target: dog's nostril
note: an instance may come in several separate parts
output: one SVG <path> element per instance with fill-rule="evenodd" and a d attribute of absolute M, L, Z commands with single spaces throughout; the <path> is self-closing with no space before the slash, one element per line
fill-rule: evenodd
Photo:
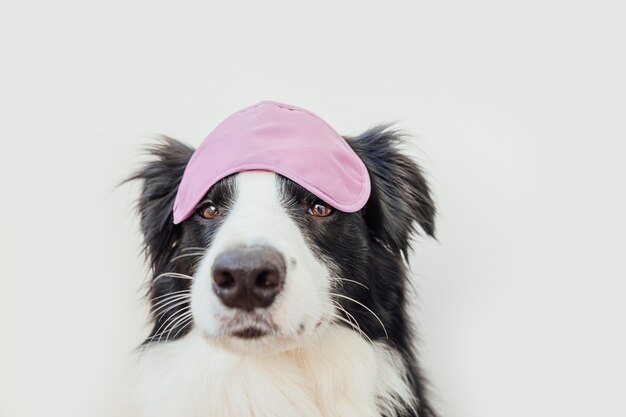
<path fill-rule="evenodd" d="M 236 284 L 235 279 L 231 273 L 227 271 L 217 271 L 214 275 L 214 279 L 215 285 L 221 289 L 228 289 L 233 288 Z"/>
<path fill-rule="evenodd" d="M 275 288 L 279 286 L 281 280 L 279 275 L 276 271 L 262 271 L 258 276 L 255 282 L 255 286 L 262 288 Z"/>

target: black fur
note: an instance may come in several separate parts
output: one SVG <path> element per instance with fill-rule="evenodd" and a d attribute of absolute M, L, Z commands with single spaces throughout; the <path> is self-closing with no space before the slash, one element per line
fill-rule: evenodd
<path fill-rule="evenodd" d="M 165 267 L 172 255 L 176 241 L 180 234 L 173 222 L 173 216 L 172 212 L 175 197 L 187 163 L 193 153 L 194 148 L 168 137 L 162 137 L 160 143 L 147 148 L 146 151 L 155 158 L 147 163 L 139 170 L 125 181 L 143 180 L 141 195 L 138 200 L 137 205 L 141 222 L 141 229 L 144 239 L 144 249 L 153 273 L 157 274 L 165 270 Z"/>
<path fill-rule="evenodd" d="M 400 152 L 399 148 L 404 138 L 400 132 L 384 125 L 373 128 L 354 138 L 346 138 L 351 146 L 366 164 L 372 183 L 372 192 L 365 211 L 365 218 L 374 237 L 384 243 L 393 252 L 401 252 L 406 257 L 410 248 L 410 237 L 416 230 L 418 224 L 427 235 L 434 237 L 435 231 L 435 208 L 428 185 L 419 167 L 412 159 Z"/>
<path fill-rule="evenodd" d="M 139 170 L 125 181 L 143 180 L 141 193 L 137 203 L 137 208 L 140 215 L 140 223 L 144 242 L 143 249 L 150 267 L 151 277 L 149 291 L 154 324 L 152 332 L 144 344 L 157 340 L 166 339 L 168 335 L 158 334 L 159 329 L 164 330 L 182 309 L 186 307 L 185 303 L 178 305 L 173 304 L 171 309 L 161 309 L 159 314 L 155 311 L 163 304 L 158 304 L 164 297 L 175 292 L 188 290 L 190 281 L 162 275 L 169 272 L 186 273 L 192 272 L 193 264 L 189 258 L 174 259 L 181 254 L 180 242 L 183 228 L 174 224 L 172 211 L 176 194 L 187 163 L 194 151 L 191 147 L 168 137 L 162 137 L 160 142 L 146 149 L 154 159 L 148 162 Z M 181 328 L 177 328 L 169 334 L 176 334 Z"/>
<path fill-rule="evenodd" d="M 418 165 L 410 158 L 402 153 L 399 148 L 404 139 L 403 135 L 387 126 L 377 126 L 354 138 L 346 138 L 351 146 L 365 163 L 371 178 L 372 190 L 370 198 L 364 210 L 363 217 L 370 232 L 370 242 L 366 270 L 362 271 L 369 279 L 370 289 L 364 303 L 377 313 L 387 328 L 388 336 L 386 341 L 402 353 L 417 400 L 417 416 L 428 417 L 436 415 L 427 398 L 426 384 L 420 371 L 413 347 L 414 335 L 411 322 L 408 318 L 406 297 L 408 281 L 406 266 L 400 255 L 407 259 L 412 235 L 416 233 L 418 225 L 428 236 L 435 237 L 435 208 L 429 187 Z M 369 329 L 377 326 L 369 317 Z M 404 417 L 413 416 L 413 412 L 406 410 Z"/>
<path fill-rule="evenodd" d="M 358 137 L 346 138 L 350 145 L 366 164 L 372 183 L 371 197 L 364 209 L 356 213 L 336 212 L 325 219 L 302 215 L 316 198 L 301 187 L 285 178 L 280 179 L 284 199 L 283 203 L 304 233 L 310 246 L 321 258 L 338 267 L 336 274 L 340 283 L 331 291 L 340 295 L 346 295 L 367 306 L 379 317 L 383 325 L 365 308 L 340 296 L 334 298 L 356 321 L 368 338 L 385 342 L 402 354 L 417 401 L 416 410 L 397 410 L 397 417 L 434 417 L 435 413 L 427 400 L 426 388 L 413 349 L 414 334 L 406 310 L 406 297 L 408 282 L 406 263 L 411 236 L 420 229 L 430 236 L 434 236 L 434 222 L 435 210 L 428 185 L 418 165 L 399 151 L 403 136 L 386 126 L 371 129 Z M 191 321 L 181 322 L 165 335 L 159 333 L 172 317 L 188 305 L 184 301 L 177 307 L 165 312 L 155 310 L 160 298 L 175 291 L 188 291 L 190 281 L 161 275 L 170 272 L 193 275 L 198 258 L 193 256 L 179 257 L 190 252 L 188 248 L 209 246 L 220 222 L 203 222 L 192 216 L 179 225 L 173 225 L 172 208 L 179 182 L 193 149 L 166 137 L 160 144 L 150 148 L 155 158 L 129 179 L 143 180 L 143 189 L 138 204 L 145 247 L 153 278 L 159 277 L 157 283 L 151 286 L 150 297 L 152 302 L 154 326 L 148 341 L 171 340 L 187 333 L 192 325 Z M 232 178 L 225 178 L 210 190 L 207 197 L 221 205 L 220 210 L 227 212 L 229 203 L 236 192 Z M 357 282 L 341 281 L 341 276 Z"/>

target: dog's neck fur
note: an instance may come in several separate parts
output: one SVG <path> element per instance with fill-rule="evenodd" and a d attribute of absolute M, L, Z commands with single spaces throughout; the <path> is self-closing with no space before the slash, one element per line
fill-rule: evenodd
<path fill-rule="evenodd" d="M 297 349 L 280 353 L 259 355 L 238 355 L 213 345 L 195 331 L 180 340 L 146 348 L 140 355 L 138 377 L 137 416 L 188 417 L 365 417 L 396 416 L 398 411 L 416 405 L 411 403 L 413 394 L 404 377 L 405 367 L 400 357 L 381 343 L 370 343 L 353 331 L 340 327 L 328 327 L 319 331 L 319 340 Z"/>

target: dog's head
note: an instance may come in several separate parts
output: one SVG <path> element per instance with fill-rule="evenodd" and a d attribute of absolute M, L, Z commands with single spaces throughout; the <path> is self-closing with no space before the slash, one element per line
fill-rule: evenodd
<path fill-rule="evenodd" d="M 370 340 L 386 338 L 402 349 L 409 331 L 404 317 L 405 261 L 412 234 L 420 229 L 430 236 L 434 233 L 434 208 L 428 186 L 418 166 L 398 149 L 402 136 L 387 127 L 377 127 L 347 141 L 367 167 L 371 180 L 371 194 L 365 208 L 353 213 L 339 211 L 287 178 L 269 171 L 245 171 L 226 177 L 210 188 L 191 216 L 179 224 L 173 223 L 172 210 L 178 187 L 193 149 L 167 137 L 150 151 L 156 157 L 131 178 L 143 180 L 143 187 L 138 204 L 146 253 L 151 266 L 150 297 L 154 326 L 146 344 L 180 338 L 194 329 L 211 341 L 233 350 L 248 352 L 285 350 L 306 343 L 326 326 L 346 326 Z"/>

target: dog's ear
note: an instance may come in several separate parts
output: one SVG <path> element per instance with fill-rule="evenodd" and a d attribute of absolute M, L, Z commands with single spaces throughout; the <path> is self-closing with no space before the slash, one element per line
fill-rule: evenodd
<path fill-rule="evenodd" d="M 364 218 L 375 240 L 383 244 L 394 252 L 402 252 L 406 258 L 409 252 L 411 235 L 417 231 L 417 224 L 428 235 L 434 237 L 435 231 L 434 219 L 435 209 L 429 187 L 419 166 L 409 157 L 401 152 L 399 148 L 404 139 L 403 134 L 385 125 L 373 128 L 354 138 L 346 138 L 349 144 L 364 162 L 370 175 L 372 188 L 370 198 L 364 209 Z"/>
<path fill-rule="evenodd" d="M 144 164 L 141 168 L 125 181 L 142 180 L 143 184 L 137 204 L 137 208 L 140 215 L 140 223 L 144 241 L 144 251 L 154 274 L 162 273 L 170 260 L 180 237 L 180 226 L 174 224 L 172 211 L 176 194 L 186 166 L 193 153 L 194 149 L 187 145 L 167 137 L 162 137 L 159 142 L 145 149 L 154 158 Z"/>

